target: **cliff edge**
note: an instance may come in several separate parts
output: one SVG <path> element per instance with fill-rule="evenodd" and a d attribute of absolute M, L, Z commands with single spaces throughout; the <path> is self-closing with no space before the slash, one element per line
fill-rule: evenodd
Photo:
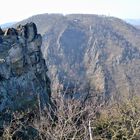
<path fill-rule="evenodd" d="M 50 81 L 46 73 L 47 72 L 47 68 L 45 64 L 45 62 L 42 56 L 41 49 L 42 39 L 41 35 L 37 33 L 37 29 L 35 24 L 31 22 L 32 23 L 28 23 L 24 26 L 20 25 L 15 29 L 14 28 L 10 28 L 5 31 L 3 31 L 0 27 L 0 111 L 7 110 L 7 109 L 14 110 L 25 109 L 30 108 L 34 106 L 38 106 L 38 101 L 40 101 L 40 105 L 42 109 L 48 106 L 50 102 L 51 91 L 50 88 Z"/>

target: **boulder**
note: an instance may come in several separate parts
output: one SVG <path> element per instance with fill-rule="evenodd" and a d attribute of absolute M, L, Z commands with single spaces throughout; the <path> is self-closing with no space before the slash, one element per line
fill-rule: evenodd
<path fill-rule="evenodd" d="M 9 51 L 9 55 L 8 55 L 10 58 L 10 60 L 12 64 L 22 59 L 24 55 L 23 52 L 24 54 L 23 50 L 22 45 L 18 43 L 15 44 L 14 43 Z"/>
<path fill-rule="evenodd" d="M 37 35 L 37 28 L 35 24 L 36 23 L 30 22 L 32 23 L 28 23 L 24 26 L 20 25 L 17 27 L 18 35 L 22 36 L 22 37 L 26 38 L 26 41 L 29 42 L 33 41 L 33 40 Z"/>
<path fill-rule="evenodd" d="M 27 38 L 28 42 L 30 42 L 36 37 L 37 33 L 37 29 L 35 24 L 31 22 L 32 23 L 28 23 L 26 27 L 27 30 L 26 34 L 27 32 Z"/>
<path fill-rule="evenodd" d="M 40 48 L 39 47 L 41 46 L 42 42 L 42 38 L 40 34 L 38 35 L 37 35 L 33 42 L 28 43 L 28 52 L 31 53 L 39 51 Z"/>
<path fill-rule="evenodd" d="M 4 36 L 10 35 L 8 36 L 12 36 L 15 35 L 16 37 L 17 33 L 16 29 L 12 28 L 9 28 L 5 31 Z"/>

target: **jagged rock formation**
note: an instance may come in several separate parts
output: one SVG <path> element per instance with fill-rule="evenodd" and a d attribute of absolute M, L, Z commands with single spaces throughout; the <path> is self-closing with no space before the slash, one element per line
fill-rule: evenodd
<path fill-rule="evenodd" d="M 80 14 L 76 15 L 65 15 L 67 16 L 59 15 L 44 14 L 35 16 L 21 22 L 21 23 L 25 23 L 31 21 L 35 22 L 37 24 L 39 31 L 43 36 L 43 40 L 42 51 L 46 61 L 52 81 L 53 90 L 61 85 L 67 88 L 70 87 L 74 89 L 77 87 L 78 89 L 77 93 L 81 93 L 80 89 L 86 89 L 88 85 L 91 89 L 91 93 L 95 94 L 102 95 L 103 99 L 116 99 L 124 99 L 124 97 L 130 97 L 134 95 L 139 95 L 140 91 L 140 50 L 140 31 L 134 27 L 117 18 L 101 16 L 93 15 L 84 15 Z"/>
<path fill-rule="evenodd" d="M 25 109 L 33 107 L 38 105 L 38 100 L 40 100 L 41 107 L 43 108 L 50 104 L 50 98 L 51 94 L 50 85 L 50 81 L 46 73 L 47 72 L 47 68 L 45 64 L 45 62 L 42 56 L 41 49 L 42 39 L 41 35 L 37 33 L 37 29 L 35 24 L 33 23 L 27 23 L 27 24 L 23 26 L 20 25 L 16 28 L 18 29 L 10 28 L 5 31 L 0 30 L 0 110 L 1 112 L 7 109 L 14 110 Z"/>

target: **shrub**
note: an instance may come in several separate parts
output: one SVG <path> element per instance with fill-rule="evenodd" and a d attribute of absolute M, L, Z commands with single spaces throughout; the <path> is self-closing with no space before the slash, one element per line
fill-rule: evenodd
<path fill-rule="evenodd" d="M 25 138 L 31 140 L 29 139 L 40 140 L 140 140 L 140 103 L 138 98 L 129 100 L 124 102 L 108 106 L 104 105 L 99 105 L 95 104 L 92 100 L 85 101 L 84 103 L 79 100 L 69 99 L 66 100 L 61 97 L 57 97 L 55 100 L 55 108 L 56 108 L 53 112 L 53 116 L 46 110 L 40 115 L 42 116 L 32 114 L 37 114 L 37 111 L 25 113 L 20 113 L 18 112 L 14 113 L 14 117 L 9 125 L 5 125 L 3 134 L 2 139 L 5 140 L 19 139 L 24 140 Z"/>

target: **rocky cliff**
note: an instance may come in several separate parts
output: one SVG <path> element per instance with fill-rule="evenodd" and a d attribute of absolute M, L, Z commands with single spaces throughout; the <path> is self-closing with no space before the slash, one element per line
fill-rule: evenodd
<path fill-rule="evenodd" d="M 27 23 L 25 26 L 19 25 L 16 29 L 12 28 L 10 28 L 4 31 L 0 29 L 0 111 L 3 111 L 7 109 L 14 110 L 26 109 L 40 105 L 42 109 L 46 107 L 50 104 L 50 98 L 51 94 L 50 85 L 50 81 L 46 73 L 47 72 L 47 68 L 45 64 L 45 62 L 42 56 L 41 49 L 42 39 L 41 35 L 37 33 L 37 29 L 35 24 L 33 23 Z"/>
<path fill-rule="evenodd" d="M 101 95 L 105 99 L 110 100 L 123 99 L 135 95 L 139 95 L 140 87 L 140 46 L 140 31 L 134 27 L 117 18 L 94 15 L 84 15 L 80 14 L 74 15 L 66 15 L 66 16 L 54 14 L 42 14 L 30 18 L 21 22 L 21 23 L 25 23 L 31 21 L 35 22 L 39 30 L 43 37 L 43 41 L 42 50 L 44 56 L 47 64 L 52 82 L 53 89 L 58 88 L 62 86 L 65 90 L 70 89 L 70 93 L 74 92 L 81 93 L 81 90 L 90 88 L 90 93 L 95 94 Z M 75 90 L 71 92 L 71 89 Z M 85 91 L 82 93 L 86 93 Z"/>

